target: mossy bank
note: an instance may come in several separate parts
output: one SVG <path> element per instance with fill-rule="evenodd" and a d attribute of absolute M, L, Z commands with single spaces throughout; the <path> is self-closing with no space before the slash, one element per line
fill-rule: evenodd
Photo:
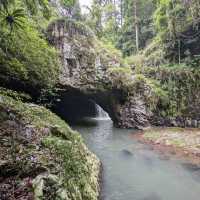
<path fill-rule="evenodd" d="M 0 150 L 0 200 L 19 199 L 34 199 L 39 200 L 46 199 L 75 200 L 96 200 L 99 196 L 99 181 L 100 161 L 95 155 L 88 150 L 79 134 L 71 129 L 66 123 L 54 114 L 45 108 L 34 104 L 23 103 L 20 99 L 24 99 L 24 96 L 19 96 L 11 91 L 6 94 L 0 90 L 0 141 L 1 145 Z"/>

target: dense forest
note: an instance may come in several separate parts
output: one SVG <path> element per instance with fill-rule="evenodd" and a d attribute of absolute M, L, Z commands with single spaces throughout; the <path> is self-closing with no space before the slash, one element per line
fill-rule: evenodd
<path fill-rule="evenodd" d="M 66 0 L 50 2 L 45 0 L 32 1 L 2 0 L 0 3 L 1 15 L 1 44 L 1 82 L 7 82 L 6 75 L 10 75 L 14 81 L 19 78 L 28 84 L 32 87 L 45 88 L 51 87 L 55 82 L 57 70 L 59 64 L 57 58 L 56 51 L 47 45 L 45 30 L 50 22 L 56 19 L 59 15 L 55 7 L 58 3 L 61 8 L 61 15 L 73 20 L 81 22 L 90 28 L 94 33 L 105 45 L 110 46 L 113 51 L 118 50 L 122 53 L 125 63 L 124 65 L 128 64 L 137 65 L 136 63 L 141 63 L 147 66 L 170 65 L 186 65 L 192 67 L 198 67 L 199 59 L 199 50 L 198 46 L 199 38 L 199 12 L 200 5 L 197 0 L 141 0 L 142 1 L 116 0 L 112 1 L 94 0 L 91 6 L 86 8 L 87 13 L 81 13 L 81 9 L 78 1 L 70 1 Z M 52 74 L 50 79 L 46 73 Z"/>
<path fill-rule="evenodd" d="M 122 52 L 124 57 L 142 54 L 149 56 L 149 54 L 155 55 L 155 60 L 160 60 L 161 63 L 183 63 L 190 62 L 189 59 L 194 56 L 198 56 L 198 50 L 191 46 L 198 40 L 199 16 L 199 2 L 194 0 L 189 1 L 179 0 L 139 0 L 135 0 L 131 1 L 127 0 L 123 0 L 119 1 L 115 0 L 116 1 L 94 1 L 90 9 L 88 14 L 82 17 L 84 23 L 88 24 L 98 37 L 104 41 L 113 45 Z M 189 64 L 195 64 L 194 62 Z"/>
<path fill-rule="evenodd" d="M 198 43 L 199 29 L 199 11 L 200 5 L 197 0 L 132 0 L 116 0 L 112 1 L 106 0 L 93 0 L 91 7 L 86 8 L 88 11 L 82 14 L 78 1 L 62 0 L 59 5 L 63 7 L 65 17 L 81 22 L 90 27 L 97 37 L 107 45 L 111 45 L 122 52 L 123 56 L 127 61 L 131 62 L 131 57 L 137 55 L 133 60 L 141 60 L 145 57 L 146 63 L 150 65 L 170 64 L 185 64 L 192 67 L 198 66 L 198 47 L 194 45 Z M 50 80 L 40 81 L 42 77 L 48 80 L 48 76 L 41 77 L 44 73 L 47 65 L 52 66 L 47 73 L 56 74 L 56 52 L 51 48 L 49 48 L 45 41 L 45 29 L 50 22 L 58 16 L 51 2 L 44 0 L 32 1 L 2 0 L 0 5 L 1 13 L 1 64 L 3 67 L 2 72 L 12 74 L 14 78 L 20 72 L 20 78 L 24 80 L 28 79 L 42 87 L 42 84 L 49 85 L 53 84 L 54 78 Z M 33 72 L 30 78 L 29 70 Z M 41 54 L 45 54 L 42 56 L 36 56 Z"/>
<path fill-rule="evenodd" d="M 181 58 L 188 54 L 192 54 L 189 49 L 186 49 L 184 41 L 188 39 L 187 43 L 189 43 L 197 38 L 198 32 L 198 23 L 199 15 L 198 17 L 199 3 L 196 1 L 173 1 L 168 0 L 164 1 L 123 1 L 115 5 L 116 3 L 109 2 L 107 6 L 113 7 L 114 16 L 111 17 L 105 10 L 105 17 L 107 16 L 106 22 L 110 24 L 102 29 L 103 37 L 107 38 L 114 42 L 115 46 L 122 50 L 122 51 L 125 56 L 138 53 L 144 49 L 149 47 L 155 43 L 164 49 L 164 58 L 168 57 L 172 59 L 172 61 L 179 62 L 185 62 L 178 59 L 180 55 Z M 177 56 L 174 61 L 170 55 L 170 49 L 167 48 L 172 48 Z M 113 36 L 107 36 L 106 31 L 107 33 L 107 27 L 113 27 L 109 32 L 114 32 Z M 120 25 L 116 22 L 119 17 L 121 23 Z M 116 10 L 119 5 L 120 7 L 120 13 Z M 116 38 L 114 41 L 112 37 Z"/>
<path fill-rule="evenodd" d="M 77 131 L 72 130 L 68 124 L 73 122 L 80 123 L 84 119 L 92 118 L 91 126 L 96 125 L 96 118 L 103 116 L 110 120 L 109 126 L 92 129 L 87 127 L 82 129 L 84 133 L 93 131 L 99 133 L 85 137 L 87 139 L 94 136 L 89 143 L 94 142 L 93 148 L 99 147 L 97 154 L 106 158 L 101 160 L 108 162 L 111 166 L 106 166 L 105 170 L 115 169 L 104 173 L 112 176 L 113 185 L 107 184 L 109 189 L 118 182 L 116 173 L 122 176 L 121 168 L 113 175 L 113 171 L 122 164 L 131 171 L 129 175 L 125 177 L 126 181 L 115 188 L 120 190 L 125 184 L 132 189 L 132 171 L 129 167 L 134 163 L 142 164 L 140 174 L 151 174 L 154 180 L 154 174 L 148 171 L 149 164 L 153 168 L 152 159 L 160 162 L 163 172 L 163 161 L 159 156 L 155 159 L 141 143 L 149 143 L 173 149 L 173 155 L 181 151 L 180 155 L 200 164 L 200 53 L 200 0 L 92 0 L 90 4 L 85 5 L 81 0 L 0 0 L 0 200 L 95 200 L 100 199 L 101 187 L 102 165 L 98 157 L 90 151 Z M 119 145 L 126 146 L 123 142 L 130 146 L 130 137 L 137 148 L 118 150 L 115 141 Z M 138 132 L 140 143 L 136 141 L 135 135 L 127 135 L 127 129 L 143 131 Z M 147 197 L 140 193 L 140 199 L 164 199 L 154 193 Z M 125 198 L 124 189 L 120 196 L 117 192 L 117 200 L 128 200 L 132 191 Z M 189 195 L 192 189 L 183 186 L 181 194 Z M 150 129 L 157 126 L 166 127 L 176 127 L 167 129 Z M 178 177 L 171 175 L 169 179 L 174 178 L 180 182 Z M 191 169 L 196 171 L 200 169 L 192 165 Z M 170 200 L 183 200 L 174 196 Z M 199 189 L 194 188 L 199 199 Z M 145 184 L 150 182 L 144 176 Z M 141 166 L 134 165 L 137 171 Z M 111 161 L 113 155 L 119 156 Z M 166 166 L 168 160 L 164 158 Z M 122 138 L 118 136 L 125 133 Z M 107 145 L 101 144 L 103 140 Z M 180 165 L 172 163 L 175 167 Z M 130 183 L 126 182 L 129 177 Z M 135 162 L 137 155 L 139 159 Z M 143 164 L 148 163 L 147 167 Z"/>

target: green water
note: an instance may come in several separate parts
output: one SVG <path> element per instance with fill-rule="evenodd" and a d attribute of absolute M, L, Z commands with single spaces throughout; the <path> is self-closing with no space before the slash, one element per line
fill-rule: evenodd
<path fill-rule="evenodd" d="M 118 129 L 113 127 L 112 121 L 100 121 L 96 121 L 88 126 L 84 125 L 74 126 L 73 128 L 77 130 L 82 134 L 89 149 L 98 155 L 103 164 L 103 178 L 102 199 L 107 200 L 200 200 L 200 168 L 184 163 L 184 161 L 172 159 L 166 159 L 162 155 L 151 150 L 147 145 L 143 145 L 133 138 L 133 134 L 137 134 L 138 131 L 122 129 Z"/>

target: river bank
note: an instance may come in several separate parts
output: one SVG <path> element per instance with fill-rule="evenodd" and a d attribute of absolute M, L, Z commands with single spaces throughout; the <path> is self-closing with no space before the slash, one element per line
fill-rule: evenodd
<path fill-rule="evenodd" d="M 37 200 L 43 199 L 48 200 L 58 199 L 63 200 L 98 200 L 100 192 L 100 179 L 101 163 L 97 156 L 90 151 L 86 146 L 80 134 L 70 128 L 66 122 L 44 107 L 35 104 L 25 103 L 19 100 L 20 96 L 17 99 L 6 95 L 0 90 L 0 200 L 22 200 L 20 199 L 28 200 L 32 199 Z"/>
<path fill-rule="evenodd" d="M 190 163 L 200 165 L 200 129 L 188 128 L 179 128 L 175 127 L 167 128 L 159 127 L 155 128 L 155 127 L 140 132 L 139 134 L 134 134 L 134 138 L 135 137 L 141 142 L 150 145 L 152 149 L 158 151 L 158 152 L 163 154 L 166 160 L 168 156 L 173 156 L 184 159 L 185 160 Z"/>

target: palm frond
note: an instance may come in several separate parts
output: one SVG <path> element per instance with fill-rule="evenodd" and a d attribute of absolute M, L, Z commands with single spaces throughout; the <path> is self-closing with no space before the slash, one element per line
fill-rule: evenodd
<path fill-rule="evenodd" d="M 15 27 L 17 28 L 21 28 L 23 27 L 23 23 L 25 18 L 25 13 L 23 9 L 19 8 L 15 8 L 12 10 L 3 10 L 1 13 L 2 19 L 0 23 L 2 24 L 0 25 L 4 25 L 10 28 L 11 33 Z"/>
<path fill-rule="evenodd" d="M 0 0 L 0 9 L 8 10 L 8 7 L 15 2 L 13 1 L 15 0 Z"/>

